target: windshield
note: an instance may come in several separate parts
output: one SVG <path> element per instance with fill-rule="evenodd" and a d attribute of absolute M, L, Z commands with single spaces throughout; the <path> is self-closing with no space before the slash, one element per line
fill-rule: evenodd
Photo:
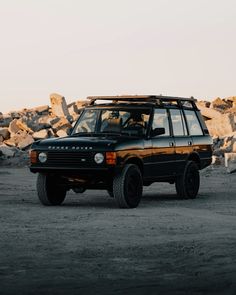
<path fill-rule="evenodd" d="M 81 135 L 83 136 L 96 134 L 101 135 L 109 134 L 114 135 L 142 136 L 146 134 L 148 124 L 150 115 L 150 109 L 115 109 L 88 109 L 84 111 L 74 128 L 72 135 Z"/>

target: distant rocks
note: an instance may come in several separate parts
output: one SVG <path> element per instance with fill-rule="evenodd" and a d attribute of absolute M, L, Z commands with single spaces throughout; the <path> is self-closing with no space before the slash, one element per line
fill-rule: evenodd
<path fill-rule="evenodd" d="M 236 148 L 236 96 L 222 99 L 218 97 L 211 102 L 205 101 L 198 101 L 197 105 L 203 115 L 210 134 L 213 138 L 213 163 L 216 164 L 222 163 L 224 158 L 227 167 L 231 167 L 231 164 L 235 162 Z M 229 173 L 236 171 L 230 168 L 226 168 Z"/>
<path fill-rule="evenodd" d="M 0 165 L 4 164 L 25 165 L 28 160 L 28 152 L 32 143 L 36 140 L 44 139 L 52 137 L 62 137 L 66 136 L 73 123 L 77 120 L 82 110 L 87 103 L 86 101 L 77 101 L 67 105 L 65 97 L 55 93 L 50 95 L 51 106 L 45 105 L 30 109 L 25 109 L 17 111 L 13 111 L 6 114 L 0 113 Z"/>

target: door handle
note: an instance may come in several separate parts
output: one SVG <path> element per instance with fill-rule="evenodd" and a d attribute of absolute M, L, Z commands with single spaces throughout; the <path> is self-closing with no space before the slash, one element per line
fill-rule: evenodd
<path fill-rule="evenodd" d="M 174 146 L 174 142 L 169 142 L 169 146 L 172 147 Z"/>
<path fill-rule="evenodd" d="M 191 146 L 192 146 L 192 141 L 188 141 L 188 145 Z"/>

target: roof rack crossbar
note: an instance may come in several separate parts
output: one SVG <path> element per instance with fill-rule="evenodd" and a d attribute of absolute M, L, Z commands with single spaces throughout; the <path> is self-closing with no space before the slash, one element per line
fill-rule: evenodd
<path fill-rule="evenodd" d="M 196 100 L 192 97 L 188 98 L 180 97 L 164 96 L 160 95 L 159 96 L 155 95 L 122 95 L 120 96 L 90 96 L 86 98 L 90 100 L 90 105 L 92 105 L 94 104 L 96 100 L 112 100 L 114 104 L 115 103 L 120 101 L 135 102 L 141 102 L 139 103 L 145 102 L 159 104 L 163 101 L 194 101 Z"/>

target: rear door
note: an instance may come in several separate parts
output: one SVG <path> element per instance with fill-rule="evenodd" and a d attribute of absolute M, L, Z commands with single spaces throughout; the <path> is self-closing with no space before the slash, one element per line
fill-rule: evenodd
<path fill-rule="evenodd" d="M 174 165 L 173 169 L 175 174 L 181 174 L 183 171 L 189 154 L 193 151 L 192 140 L 191 136 L 188 134 L 188 130 L 186 124 L 182 110 L 183 109 L 174 108 L 172 108 L 168 111 L 170 111 L 170 115 L 172 128 L 172 133 L 175 139 L 175 158 Z"/>
<path fill-rule="evenodd" d="M 193 151 L 199 154 L 201 161 L 201 166 L 203 167 L 211 162 L 211 154 L 212 156 L 211 143 L 212 141 L 210 136 L 208 135 L 210 134 L 204 134 L 204 131 L 201 125 L 199 120 L 199 116 L 197 116 L 197 114 L 194 109 L 190 110 L 185 109 L 184 111 L 188 127 L 189 133 L 191 135 L 193 146 Z"/>

